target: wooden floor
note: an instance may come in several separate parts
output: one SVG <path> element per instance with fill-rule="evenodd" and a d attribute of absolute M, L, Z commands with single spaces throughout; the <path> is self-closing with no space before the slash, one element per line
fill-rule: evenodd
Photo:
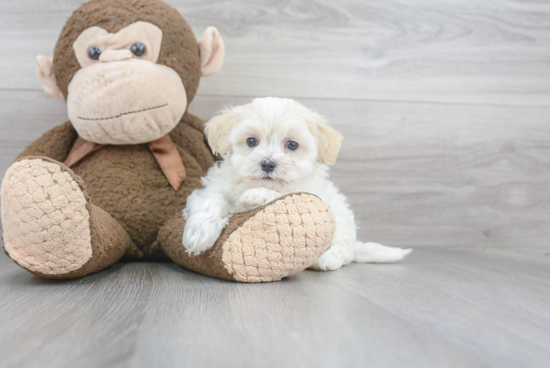
<path fill-rule="evenodd" d="M 269 95 L 294 98 L 324 115 L 346 138 L 331 178 L 347 195 L 361 225 L 359 238 L 416 249 L 404 262 L 392 265 L 352 265 L 331 273 L 303 272 L 279 283 L 246 286 L 212 279 L 183 270 L 172 264 L 118 264 L 101 273 L 74 281 L 52 282 L 32 276 L 0 254 L 0 367 L 339 367 L 550 367 L 550 5 L 544 1 L 514 0 L 259 0 L 166 0 L 183 14 L 198 37 L 207 26 L 216 25 L 225 40 L 228 55 L 221 73 L 203 80 L 189 111 L 206 120 L 225 105 L 247 103 L 253 98 Z M 63 24 L 83 0 L 1 0 L 0 11 L 0 178 L 21 149 L 46 131 L 67 120 L 66 103 L 46 97 L 34 73 L 36 54 L 51 55 Z"/>
<path fill-rule="evenodd" d="M 350 265 L 339 271 L 322 273 L 305 271 L 280 282 L 268 284 L 240 284 L 216 280 L 184 270 L 173 264 L 136 263 L 116 265 L 98 274 L 76 280 L 60 282 L 44 280 L 25 272 L 5 257 L 0 258 L 0 367 L 274 367 L 500 367 L 548 367 L 550 360 L 550 252 L 537 249 L 511 248 L 465 248 L 431 247 L 416 249 L 405 263 L 388 265 Z"/>

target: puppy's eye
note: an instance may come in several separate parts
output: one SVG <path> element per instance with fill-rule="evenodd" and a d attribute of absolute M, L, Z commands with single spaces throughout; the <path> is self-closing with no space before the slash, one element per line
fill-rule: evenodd
<path fill-rule="evenodd" d="M 252 137 L 247 139 L 247 145 L 250 147 L 255 147 L 258 143 L 256 138 L 252 138 Z"/>
<path fill-rule="evenodd" d="M 144 44 L 139 42 L 135 42 L 131 47 L 130 50 L 134 56 L 139 57 L 143 56 L 146 50 L 146 48 Z"/>
<path fill-rule="evenodd" d="M 291 150 L 296 150 L 298 147 L 298 143 L 294 141 L 289 141 L 286 143 L 286 147 Z"/>
<path fill-rule="evenodd" d="M 87 52 L 90 59 L 94 60 L 98 60 L 100 56 L 101 52 L 101 51 L 99 48 L 92 46 L 88 48 Z"/>

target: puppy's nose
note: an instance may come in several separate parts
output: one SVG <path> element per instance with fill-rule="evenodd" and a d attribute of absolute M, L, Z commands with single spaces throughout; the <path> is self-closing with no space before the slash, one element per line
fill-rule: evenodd
<path fill-rule="evenodd" d="M 273 171 L 276 167 L 276 163 L 271 160 L 268 159 L 264 159 L 261 163 L 262 170 L 267 173 L 269 173 Z"/>

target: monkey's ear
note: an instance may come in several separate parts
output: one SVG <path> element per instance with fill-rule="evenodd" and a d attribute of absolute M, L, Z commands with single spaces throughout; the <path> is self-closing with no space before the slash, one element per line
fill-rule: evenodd
<path fill-rule="evenodd" d="M 197 41 L 200 50 L 201 66 L 201 72 L 202 76 L 208 76 L 214 74 L 220 70 L 225 56 L 225 48 L 223 40 L 215 27 L 208 27 Z"/>
<path fill-rule="evenodd" d="M 315 137 L 318 150 L 318 163 L 332 165 L 336 162 L 336 160 L 341 147 L 341 143 L 344 138 L 340 133 L 328 125 L 324 118 L 320 115 L 312 112 L 306 117 L 306 122 L 308 123 L 310 130 Z"/>
<path fill-rule="evenodd" d="M 53 59 L 42 55 L 38 55 L 36 59 L 36 70 L 38 78 L 42 81 L 44 91 L 49 95 L 56 98 L 60 99 L 64 98 L 62 93 L 57 85 L 54 73 L 53 64 Z"/>
<path fill-rule="evenodd" d="M 230 151 L 231 145 L 229 138 L 231 132 L 238 121 L 238 115 L 232 109 L 226 109 L 219 114 L 208 121 L 205 125 L 205 132 L 207 139 L 209 145 L 215 154 L 218 153 L 222 155 Z"/>

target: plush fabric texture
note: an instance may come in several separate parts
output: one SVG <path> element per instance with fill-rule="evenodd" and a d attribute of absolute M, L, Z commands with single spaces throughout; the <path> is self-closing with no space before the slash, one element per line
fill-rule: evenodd
<path fill-rule="evenodd" d="M 92 254 L 89 220 L 89 213 L 86 207 L 87 201 L 77 182 L 58 165 L 41 159 L 26 159 L 18 162 L 10 167 L 3 181 L 1 194 L 5 249 L 14 260 L 26 269 L 44 274 L 65 274 L 80 268 L 91 258 Z"/>
<path fill-rule="evenodd" d="M 165 254 L 173 261 L 177 264 L 187 269 L 212 277 L 225 280 L 236 281 L 228 272 L 221 261 L 222 253 L 222 249 L 218 241 L 212 249 L 199 255 L 193 257 L 189 256 L 182 244 L 183 231 L 185 226 L 185 221 L 180 213 L 174 216 L 160 229 L 157 241 L 153 245 L 153 249 L 160 253 Z"/>
<path fill-rule="evenodd" d="M 58 85 L 65 99 L 68 95 L 68 86 L 76 72 L 81 68 L 73 50 L 73 44 L 81 33 L 88 28 L 94 26 L 100 27 L 111 33 L 116 33 L 123 28 L 138 21 L 148 22 L 160 28 L 163 33 L 163 39 L 157 63 L 165 65 L 175 70 L 181 78 L 185 87 L 188 104 L 192 101 L 197 90 L 201 73 L 200 68 L 201 64 L 197 42 L 191 29 L 177 10 L 159 0 L 92 0 L 79 7 L 67 22 L 56 45 L 54 53 L 54 71 Z"/>
<path fill-rule="evenodd" d="M 200 187 L 200 179 L 213 163 L 213 156 L 204 141 L 203 120 L 186 113 L 181 121 L 169 135 L 180 155 L 186 169 L 187 177 L 177 191 L 173 189 L 147 144 L 114 146 L 109 145 L 94 153 L 74 165 L 71 169 L 86 183 L 87 191 L 93 203 L 104 210 L 120 223 L 135 245 L 142 251 L 144 256 L 156 256 L 166 258 L 159 250 L 151 248 L 159 230 L 168 219 L 185 207 L 187 196 L 195 189 Z M 29 146 L 19 157 L 45 155 L 63 162 L 72 150 L 76 149 L 86 142 L 81 138 L 75 138 L 73 129 L 67 123 L 50 131 Z"/>
<path fill-rule="evenodd" d="M 64 161 L 68 156 L 78 136 L 76 131 L 70 122 L 67 122 L 56 127 L 45 133 L 39 138 L 27 147 L 18 155 L 17 160 L 23 157 L 32 156 L 44 156 L 59 161 Z"/>
<path fill-rule="evenodd" d="M 255 210 L 234 214 L 212 249 L 197 256 L 190 256 L 181 244 L 185 220 L 179 215 L 171 219 L 159 232 L 158 244 L 173 261 L 185 268 L 217 278 L 242 282 L 267 282 L 276 281 L 301 271 L 308 267 L 329 248 L 335 231 L 335 223 L 333 215 L 328 206 L 317 197 L 306 193 L 298 193 L 285 196 Z"/>
<path fill-rule="evenodd" d="M 208 27 L 203 34 L 198 40 L 202 62 L 201 65 L 201 72 L 202 76 L 212 75 L 220 70 L 225 54 L 225 46 L 223 40 L 215 27 Z"/>
<path fill-rule="evenodd" d="M 85 157 L 92 153 L 97 151 L 106 146 L 105 145 L 101 145 L 91 142 L 87 141 L 80 145 L 77 149 L 73 149 L 67 158 L 63 162 L 63 164 L 70 168 L 71 167 L 80 161 Z"/>
<path fill-rule="evenodd" d="M 289 195 L 276 201 L 271 205 L 265 207 L 235 231 L 232 232 L 222 246 L 223 252 L 222 260 L 227 270 L 238 282 L 263 282 L 276 281 L 301 271 L 308 267 L 329 248 L 335 232 L 335 222 L 334 217 L 328 206 L 316 196 L 309 194 L 301 194 Z"/>
<path fill-rule="evenodd" d="M 87 47 L 92 44 L 102 50 L 106 50 L 109 47 L 115 50 L 124 48 L 136 40 L 138 40 L 145 45 L 147 52 L 140 59 L 156 63 L 158 59 L 163 34 L 161 29 L 154 25 L 146 22 L 140 21 L 125 27 L 116 33 L 112 34 L 102 28 L 97 26 L 93 26 L 82 32 L 73 45 L 73 49 L 76 57 L 82 67 L 93 65 L 94 61 L 89 58 Z M 111 61 L 104 51 L 98 60 L 103 61 Z"/>
<path fill-rule="evenodd" d="M 60 99 L 64 99 L 64 98 L 55 81 L 55 77 L 53 65 L 53 59 L 42 55 L 38 55 L 36 59 L 36 74 L 39 79 L 43 85 L 43 89 L 46 93 L 52 97 Z"/>
<path fill-rule="evenodd" d="M 172 141 L 168 135 L 166 135 L 157 140 L 149 143 L 148 146 L 156 159 L 167 179 L 176 192 L 177 191 L 187 176 L 185 168 L 180 154 Z"/>
<path fill-rule="evenodd" d="M 138 258 L 143 255 L 132 242 L 128 235 L 116 220 L 99 207 L 89 203 L 90 230 L 92 241 L 92 258 L 80 268 L 65 274 L 43 274 L 39 272 L 31 272 L 44 278 L 51 279 L 71 279 L 80 277 L 100 271 L 120 260 L 126 254 L 131 254 Z"/>
<path fill-rule="evenodd" d="M 126 252 L 136 254 L 140 253 L 118 222 L 104 211 L 91 204 L 82 180 L 64 165 L 46 157 L 31 157 L 17 161 L 10 168 L 2 183 L 2 216 L 4 227 L 5 252 L 20 266 L 37 275 L 47 278 L 63 279 L 78 277 L 101 270 L 119 260 Z"/>
<path fill-rule="evenodd" d="M 67 98 L 69 119 L 81 137 L 89 141 L 100 144 L 137 144 L 151 142 L 167 134 L 178 124 L 187 108 L 186 91 L 176 71 L 165 66 L 134 58 L 114 62 L 103 63 L 99 62 L 78 71 L 69 86 L 69 94 Z"/>
<path fill-rule="evenodd" d="M 167 134 L 159 139 L 149 143 L 148 146 L 155 157 L 159 165 L 173 188 L 177 191 L 182 182 L 186 179 L 186 171 L 181 157 L 174 144 Z M 105 145 L 101 145 L 87 141 L 77 148 L 73 150 L 65 161 L 63 162 L 65 166 L 71 167 L 89 155 L 105 147 Z"/>

